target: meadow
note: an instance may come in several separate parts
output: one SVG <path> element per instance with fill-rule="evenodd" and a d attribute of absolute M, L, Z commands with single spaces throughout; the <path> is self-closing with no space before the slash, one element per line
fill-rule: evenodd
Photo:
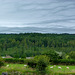
<path fill-rule="evenodd" d="M 1 72 L 8 72 L 9 74 L 10 75 L 40 75 L 38 74 L 37 73 L 36 69 L 32 68 L 25 64 L 6 64 L 0 68 L 0 75 L 3 73 Z M 75 66 L 71 66 L 67 65 L 69 66 L 63 65 L 50 65 L 47 67 L 48 75 L 75 75 Z M 69 69 L 66 68 L 69 67 Z M 59 68 L 60 67 L 62 68 Z"/>

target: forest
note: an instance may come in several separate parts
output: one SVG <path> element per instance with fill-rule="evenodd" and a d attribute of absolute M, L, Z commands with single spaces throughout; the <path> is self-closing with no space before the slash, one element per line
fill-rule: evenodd
<path fill-rule="evenodd" d="M 63 34 L 50 34 L 34 33 L 21 33 L 19 34 L 0 34 L 0 56 L 4 56 L 9 55 L 15 58 L 19 58 L 32 57 L 38 55 L 43 55 L 45 54 L 51 56 L 53 55 L 52 59 L 53 58 L 57 57 L 56 56 L 56 55 L 60 57 L 57 58 L 62 59 L 70 59 L 68 58 L 73 59 L 75 59 L 75 34 L 65 34 L 67 33 Z"/>

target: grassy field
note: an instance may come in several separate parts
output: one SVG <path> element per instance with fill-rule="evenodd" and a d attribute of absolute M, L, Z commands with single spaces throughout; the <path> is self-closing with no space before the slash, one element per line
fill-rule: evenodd
<path fill-rule="evenodd" d="M 35 70 L 27 66 L 23 66 L 26 64 L 5 64 L 5 66 L 2 66 L 0 69 L 0 75 L 1 75 L 2 72 L 18 72 L 22 73 L 27 72 L 35 72 Z M 9 66 L 8 67 L 8 65 L 9 65 Z"/>
<path fill-rule="evenodd" d="M 67 74 L 71 73 L 75 74 L 75 66 L 71 66 L 59 65 L 50 65 L 48 68 L 52 71 L 56 73 L 66 73 L 64 74 L 69 73 Z M 61 69 L 57 68 L 60 67 L 61 67 Z M 69 69 L 66 68 L 69 67 Z M 52 67 L 54 68 L 51 68 Z"/>
<path fill-rule="evenodd" d="M 35 73 L 36 71 L 35 69 L 33 69 L 27 66 L 24 66 L 25 64 L 6 64 L 5 66 L 3 66 L 0 68 L 0 75 L 1 75 L 2 72 L 10 72 L 10 73 L 14 71 L 14 72 L 20 72 L 20 73 L 24 73 L 25 71 L 27 73 L 29 72 L 29 73 Z M 64 65 L 55 65 L 55 66 L 53 65 L 48 66 L 48 71 L 52 71 L 54 75 L 54 73 L 62 73 L 62 75 L 64 74 L 71 74 L 72 75 L 72 74 L 75 74 L 75 66 L 64 66 Z M 61 67 L 61 69 L 59 69 L 58 67 Z M 69 69 L 67 69 L 66 67 L 69 67 Z M 29 75 L 33 75 L 33 74 L 29 74 Z M 53 67 L 52 69 L 51 67 Z M 8 66 L 7 65 L 8 65 Z M 11 75 L 11 74 L 10 74 Z M 17 74 L 16 74 L 17 75 Z M 28 75 L 28 74 L 27 74 Z"/>

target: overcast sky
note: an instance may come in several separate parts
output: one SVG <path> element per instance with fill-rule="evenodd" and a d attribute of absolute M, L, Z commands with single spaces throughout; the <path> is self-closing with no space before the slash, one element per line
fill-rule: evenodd
<path fill-rule="evenodd" d="M 14 33 L 31 32 L 52 33 L 75 33 L 75 0 L 0 0 L 0 33 Z"/>

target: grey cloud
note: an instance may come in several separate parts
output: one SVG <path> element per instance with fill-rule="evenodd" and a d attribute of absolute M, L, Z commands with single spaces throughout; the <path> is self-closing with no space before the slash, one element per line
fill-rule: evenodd
<path fill-rule="evenodd" d="M 48 26 L 50 27 L 50 30 L 53 30 L 51 32 L 55 30 L 56 28 L 56 33 L 58 29 L 58 32 L 62 32 L 65 31 L 70 32 L 70 30 L 74 32 L 74 29 L 75 27 L 73 27 L 75 24 L 75 0 L 0 0 L 0 27 L 4 26 L 6 27 L 11 27 L 12 24 L 14 26 L 12 27 L 19 27 L 17 26 L 21 27 L 22 24 L 22 27 L 24 26 L 28 27 L 27 26 L 29 27 L 41 27 L 41 28 L 37 30 L 37 28 L 35 28 L 35 30 L 32 28 L 31 29 L 32 33 L 34 31 L 32 30 L 39 32 L 47 32 L 49 31 Z M 21 31 L 21 32 L 23 31 L 24 32 L 26 28 L 25 28 L 22 30 L 21 29 L 22 28 L 17 28 L 19 29 L 16 28 L 15 31 L 15 33 L 17 29 L 17 33 L 18 32 L 20 32 L 20 29 Z M 14 32 L 14 29 L 8 28 L 6 28 L 6 30 L 4 28 L 4 32 L 5 31 L 9 31 Z M 45 28 L 44 27 L 47 29 L 45 30 L 46 29 L 41 29 L 42 27 Z M 69 27 L 73 24 L 72 28 Z M 3 30 L 0 30 L 0 32 L 3 31 Z M 13 23 L 13 24 L 11 23 L 12 21 Z M 30 28 L 28 29 L 27 27 L 28 31 Z M 51 28 L 52 27 L 54 28 Z"/>
<path fill-rule="evenodd" d="M 65 22 L 69 22 L 70 20 L 74 20 L 75 22 L 75 18 L 71 19 L 63 19 L 51 20 L 46 20 L 41 22 L 33 23 L 27 23 L 30 25 L 42 24 L 46 24 L 55 23 Z"/>
<path fill-rule="evenodd" d="M 63 2 L 74 2 L 75 0 L 58 0 L 56 1 Z"/>
<path fill-rule="evenodd" d="M 0 30 L 0 33 L 22 33 L 29 32 L 27 33 L 35 32 L 39 33 L 37 32 L 42 33 L 62 33 L 60 32 L 65 33 L 74 33 L 75 31 L 75 29 L 67 28 L 43 28 L 31 27 L 20 28 L 16 27 L 18 28 L 13 27 L 15 28 L 9 28 L 5 27 L 7 28 L 0 28 L 1 29 L 3 30 Z"/>

